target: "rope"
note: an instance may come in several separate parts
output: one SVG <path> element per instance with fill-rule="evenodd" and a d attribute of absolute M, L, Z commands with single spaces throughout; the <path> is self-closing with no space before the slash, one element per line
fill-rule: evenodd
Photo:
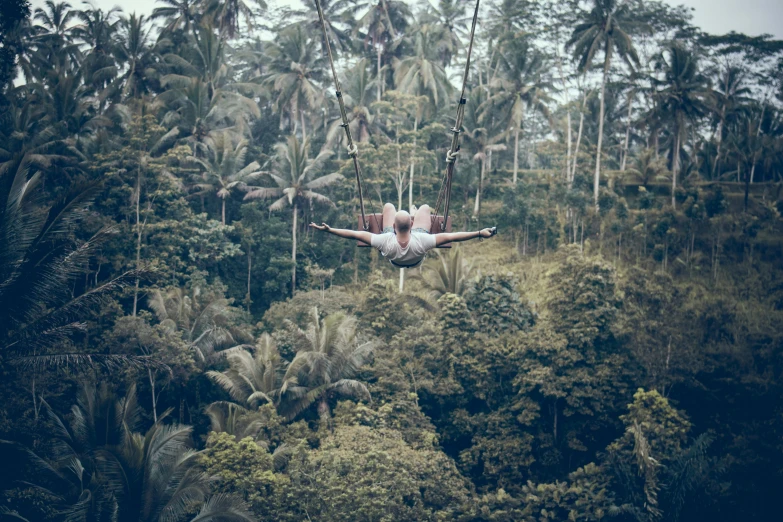
<path fill-rule="evenodd" d="M 362 223 L 365 232 L 370 229 L 366 216 L 364 202 L 362 177 L 358 159 L 358 148 L 353 141 L 349 126 L 344 102 L 341 90 L 341 86 L 336 72 L 331 49 L 327 33 L 325 20 L 320 0 L 315 0 L 316 5 L 323 32 L 323 36 L 330 65 L 334 81 L 336 95 L 339 105 L 342 122 L 341 126 L 344 129 L 348 145 L 348 153 L 353 162 L 358 190 Z"/>
<path fill-rule="evenodd" d="M 435 216 L 439 214 L 441 203 L 444 203 L 444 217 L 440 227 L 442 232 L 445 231 L 448 218 L 450 203 L 452 180 L 454 168 L 460 148 L 459 145 L 459 137 L 464 118 L 464 114 L 466 102 L 465 95 L 470 66 L 472 50 L 479 8 L 480 4 L 480 0 L 476 0 L 476 4 L 472 21 L 469 44 L 465 69 L 463 76 L 462 88 L 457 107 L 457 113 L 454 126 L 451 130 L 452 134 L 452 140 L 450 148 L 447 152 L 446 159 L 447 165 L 446 172 L 437 201 L 435 209 Z"/>

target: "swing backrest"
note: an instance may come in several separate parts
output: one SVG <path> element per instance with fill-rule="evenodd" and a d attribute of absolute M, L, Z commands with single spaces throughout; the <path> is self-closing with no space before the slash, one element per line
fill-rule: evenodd
<path fill-rule="evenodd" d="M 381 212 L 380 213 L 367 214 L 367 219 L 369 227 L 368 231 L 373 234 L 381 234 L 384 226 Z M 433 234 L 441 233 L 440 227 L 443 222 L 443 216 L 431 216 L 431 222 L 430 233 Z M 361 215 L 357 215 L 358 224 L 356 230 L 360 231 L 364 230 Z M 444 232 L 450 233 L 452 230 L 451 216 L 446 222 L 446 226 Z M 447 243 L 439 246 L 436 248 L 451 248 L 451 244 Z M 369 245 L 359 240 L 358 245 L 360 247 L 369 247 Z"/>

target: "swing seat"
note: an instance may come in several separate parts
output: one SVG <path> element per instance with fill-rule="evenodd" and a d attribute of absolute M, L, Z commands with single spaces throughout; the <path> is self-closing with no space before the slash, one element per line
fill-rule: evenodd
<path fill-rule="evenodd" d="M 367 231 L 373 234 L 381 234 L 383 230 L 383 221 L 381 212 L 380 213 L 367 214 L 367 220 L 369 227 Z M 430 234 L 442 233 L 440 228 L 443 221 L 443 216 L 439 215 L 438 216 L 432 215 L 431 220 Z M 361 214 L 357 214 L 357 220 L 358 224 L 356 230 L 360 231 L 364 231 Z M 445 232 L 449 234 L 452 230 L 451 216 L 446 222 Z M 436 247 L 439 248 L 452 248 L 451 242 Z M 359 240 L 358 247 L 369 247 L 371 246 Z"/>

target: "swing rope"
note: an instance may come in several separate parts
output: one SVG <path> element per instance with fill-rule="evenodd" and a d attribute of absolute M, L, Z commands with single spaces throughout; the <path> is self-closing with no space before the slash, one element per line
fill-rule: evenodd
<path fill-rule="evenodd" d="M 351 157 L 353 162 L 358 190 L 363 230 L 367 231 L 370 227 L 365 212 L 363 188 L 364 184 L 358 159 L 358 147 L 354 144 L 349 126 L 347 115 L 339 81 L 334 64 L 332 52 L 327 33 L 325 20 L 320 0 L 315 0 L 317 10 L 321 24 L 325 45 L 335 85 L 335 91 L 340 110 L 342 122 L 341 126 L 345 132 L 347 143 L 348 153 Z"/>
<path fill-rule="evenodd" d="M 441 185 L 435 209 L 435 216 L 439 214 L 441 204 L 444 204 L 444 209 L 443 220 L 440 225 L 441 232 L 445 231 L 449 212 L 451 193 L 453 172 L 460 148 L 459 143 L 459 137 L 464 118 L 464 114 L 466 102 L 465 95 L 471 60 L 472 50 L 479 9 L 480 0 L 477 0 L 472 21 L 468 51 L 461 92 L 458 102 L 455 124 L 451 131 L 453 135 L 450 149 L 447 151 L 446 158 L 447 166 L 445 175 Z"/>

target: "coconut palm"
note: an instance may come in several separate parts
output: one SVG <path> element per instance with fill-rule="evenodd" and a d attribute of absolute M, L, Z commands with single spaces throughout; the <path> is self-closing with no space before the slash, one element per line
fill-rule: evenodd
<path fill-rule="evenodd" d="M 115 92 L 119 92 L 123 100 L 130 98 L 137 98 L 152 91 L 148 77 L 157 57 L 150 44 L 151 28 L 149 21 L 144 15 L 137 15 L 133 13 L 129 17 L 121 19 L 118 37 L 114 52 L 117 61 L 124 65 L 124 71 L 118 75 L 111 87 Z"/>
<path fill-rule="evenodd" d="M 183 338 L 196 353 L 202 362 L 208 361 L 219 350 L 237 345 L 248 340 L 248 334 L 234 325 L 234 315 L 236 311 L 231 305 L 232 300 L 211 295 L 203 295 L 201 289 L 197 287 L 190 290 L 176 287 L 172 287 L 166 290 L 155 289 L 148 299 L 149 306 L 153 310 L 161 324 L 171 332 L 180 332 Z"/>
<path fill-rule="evenodd" d="M 281 411 L 288 419 L 292 419 L 316 403 L 318 414 L 323 421 L 328 421 L 330 414 L 330 399 L 337 397 L 370 399 L 369 391 L 364 383 L 351 379 L 369 359 L 374 346 L 369 342 L 360 344 L 356 334 L 357 324 L 355 318 L 339 313 L 330 315 L 320 321 L 317 308 L 313 308 L 311 323 L 305 334 L 310 346 L 299 351 L 285 372 L 281 391 Z"/>
<path fill-rule="evenodd" d="M 121 444 L 107 449 L 100 454 L 99 472 L 108 478 L 106 487 L 114 493 L 116 520 L 120 522 L 156 522 L 160 520 L 183 521 L 253 521 L 243 502 L 235 497 L 219 494 L 210 496 L 210 478 L 200 470 L 200 454 L 192 448 L 192 427 L 180 425 L 164 425 L 158 421 L 144 434 L 127 432 Z"/>
<path fill-rule="evenodd" d="M 717 140 L 717 148 L 711 171 L 713 178 L 717 174 L 723 151 L 723 142 L 725 137 L 727 120 L 733 120 L 742 114 L 752 101 L 747 75 L 742 67 L 734 66 L 728 66 L 722 72 L 713 92 L 714 100 L 718 108 L 715 112 L 717 117 L 715 136 Z"/>
<path fill-rule="evenodd" d="M 651 149 L 646 149 L 634 159 L 632 166 L 621 174 L 625 180 L 637 183 L 646 188 L 652 181 L 659 181 L 668 180 L 670 176 L 664 159 L 655 157 L 655 152 Z"/>
<path fill-rule="evenodd" d="M 226 391 L 236 401 L 243 407 L 247 406 L 255 408 L 266 402 L 276 405 L 281 383 L 283 363 L 274 341 L 269 334 L 264 333 L 252 351 L 245 348 L 232 349 L 224 353 L 230 368 L 222 372 L 208 371 L 207 376 Z"/>
<path fill-rule="evenodd" d="M 418 28 L 413 36 L 413 54 L 400 60 L 394 60 L 394 79 L 396 87 L 399 91 L 415 96 L 426 97 L 430 103 L 424 105 L 418 104 L 414 113 L 414 124 L 413 128 L 414 138 L 413 146 L 415 151 L 419 121 L 423 112 L 433 113 L 446 102 L 454 90 L 440 61 L 438 43 L 443 33 L 436 25 L 425 25 Z M 409 169 L 409 209 L 413 204 L 413 177 L 415 170 L 415 161 L 411 158 Z"/>
<path fill-rule="evenodd" d="M 439 31 L 438 44 L 441 65 L 445 67 L 449 66 L 453 57 L 461 47 L 462 43 L 461 39 L 465 34 L 470 23 L 471 19 L 466 13 L 466 9 L 471 0 L 439 0 L 437 6 L 428 6 L 429 10 L 421 16 L 420 22 L 434 25 Z"/>
<path fill-rule="evenodd" d="M 77 12 L 77 17 L 80 23 L 75 26 L 72 31 L 73 36 L 84 44 L 87 50 L 81 63 L 84 73 L 85 83 L 99 94 L 109 85 L 119 72 L 114 56 L 116 37 L 121 21 L 121 10 L 118 6 L 105 11 L 99 9 L 89 2 L 85 2 L 88 8 Z"/>
<path fill-rule="evenodd" d="M 87 241 L 76 241 L 71 233 L 87 214 L 91 202 L 97 193 L 97 187 L 74 189 L 50 206 L 42 205 L 39 193 L 40 172 L 29 176 L 27 170 L 18 170 L 0 177 L 0 283 L 0 354 L 6 361 L 19 359 L 32 363 L 78 363 L 100 360 L 127 361 L 126 357 L 75 353 L 59 354 L 56 349 L 75 331 L 83 330 L 81 319 L 90 314 L 92 309 L 114 293 L 126 287 L 140 272 L 131 271 L 91 289 L 74 294 L 73 279 L 82 275 L 84 266 L 114 230 L 108 228 L 102 229 Z"/>
<path fill-rule="evenodd" d="M 691 52 L 678 45 L 673 45 L 668 49 L 669 59 L 661 55 L 658 66 L 663 72 L 663 79 L 656 79 L 653 84 L 658 87 L 655 95 L 658 101 L 659 110 L 670 117 L 674 123 L 672 154 L 672 207 L 676 205 L 675 195 L 678 173 L 680 169 L 680 157 L 683 143 L 685 139 L 688 125 L 707 115 L 709 111 L 711 93 L 709 80 L 700 70 L 697 57 Z"/>
<path fill-rule="evenodd" d="M 226 199 L 230 197 L 233 189 L 243 190 L 247 188 L 247 184 L 259 178 L 264 173 L 260 170 L 260 165 L 255 161 L 245 165 L 245 159 L 249 142 L 245 139 L 236 139 L 229 130 L 212 132 L 203 142 L 203 148 L 204 152 L 201 157 L 192 156 L 188 157 L 189 162 L 203 168 L 201 181 L 194 185 L 200 195 L 214 192 L 222 203 L 221 219 L 224 226 L 226 223 Z"/>
<path fill-rule="evenodd" d="M 369 141 L 371 136 L 382 132 L 379 127 L 375 114 L 369 108 L 370 96 L 370 90 L 374 81 L 370 75 L 368 61 L 363 58 L 355 65 L 346 71 L 341 81 L 342 90 L 347 113 L 349 127 L 354 141 L 365 143 Z M 329 126 L 327 133 L 327 142 L 332 145 L 340 140 L 345 140 L 345 134 L 342 128 L 342 119 L 338 116 Z"/>
<path fill-rule="evenodd" d="M 239 35 L 240 23 L 240 19 L 243 18 L 249 31 L 253 28 L 253 22 L 255 15 L 252 8 L 243 0 L 201 0 L 204 11 L 204 16 L 211 21 L 214 26 L 219 29 L 221 35 L 230 39 L 232 39 Z M 266 9 L 266 3 L 262 0 L 255 0 L 255 2 L 262 9 Z"/>
<path fill-rule="evenodd" d="M 156 7 L 153 11 L 150 18 L 154 20 L 160 19 L 164 19 L 165 27 L 165 31 L 170 32 L 181 29 L 188 33 L 199 17 L 199 5 L 202 0 L 157 0 L 157 4 L 163 4 L 163 7 Z"/>
<path fill-rule="evenodd" d="M 506 146 L 499 142 L 504 138 L 505 132 L 497 128 L 498 120 L 482 122 L 480 116 L 480 107 L 487 101 L 487 95 L 485 90 L 481 88 L 475 88 L 468 94 L 463 123 L 463 138 L 464 148 L 471 152 L 473 160 L 479 163 L 479 173 L 474 204 L 473 216 L 476 217 L 480 214 L 481 196 L 488 170 L 489 159 L 492 152 L 505 150 Z"/>
<path fill-rule="evenodd" d="M 551 99 L 549 92 L 554 91 L 554 86 L 547 73 L 551 68 L 545 55 L 532 46 L 527 37 L 515 37 L 503 43 L 498 59 L 498 72 L 489 85 L 493 92 L 481 109 L 481 116 L 482 121 L 492 118 L 497 118 L 508 122 L 507 126 L 509 130 L 513 129 L 514 139 L 513 184 L 517 184 L 518 170 L 519 135 L 527 112 L 532 110 L 548 118 L 550 114 L 547 104 Z"/>
<path fill-rule="evenodd" d="M 313 39 L 303 24 L 297 24 L 284 29 L 268 49 L 270 61 L 268 67 L 269 72 L 265 78 L 265 82 L 275 94 L 274 103 L 275 110 L 281 113 L 281 127 L 283 111 L 288 111 L 290 125 L 293 133 L 298 119 L 301 126 L 302 141 L 306 141 L 306 112 L 323 102 L 323 90 L 319 84 L 325 71 L 323 54 L 312 45 Z"/>
<path fill-rule="evenodd" d="M 368 43 L 374 48 L 376 55 L 376 76 L 377 82 L 376 101 L 380 101 L 385 86 L 385 82 L 382 72 L 382 58 L 397 41 L 398 34 L 404 32 L 412 15 L 411 11 L 407 4 L 400 0 L 365 0 L 355 4 L 351 10 L 353 14 L 364 13 L 355 23 L 354 34 L 363 37 L 365 47 Z"/>
<path fill-rule="evenodd" d="M 278 211 L 290 205 L 292 209 L 292 296 L 296 289 L 296 268 L 298 215 L 299 205 L 304 201 L 325 203 L 333 205 L 332 201 L 326 196 L 316 191 L 342 180 L 343 176 L 338 173 L 332 173 L 312 179 L 314 175 L 318 172 L 331 154 L 329 151 L 322 151 L 316 158 L 308 159 L 306 152 L 309 143 L 300 141 L 293 135 L 288 137 L 287 141 L 276 145 L 272 171 L 269 175 L 277 186 L 269 188 L 252 187 L 245 196 L 245 200 L 277 198 L 269 207 L 269 211 Z"/>
<path fill-rule="evenodd" d="M 627 62 L 639 63 L 639 59 L 634 47 L 629 31 L 636 25 L 628 0 L 593 0 L 593 7 L 582 19 L 575 28 L 570 38 L 566 43 L 567 48 L 573 49 L 573 56 L 578 62 L 578 71 L 583 74 L 590 68 L 597 52 L 601 49 L 604 53 L 603 72 L 600 95 L 599 127 L 594 180 L 594 202 L 597 208 L 598 203 L 604 118 L 604 98 L 608 76 L 614 52 Z"/>
<path fill-rule="evenodd" d="M 333 51 L 341 51 L 351 50 L 351 32 L 348 26 L 353 20 L 347 9 L 351 4 L 350 0 L 321 0 L 320 2 L 324 16 L 328 41 Z M 321 21 L 316 8 L 315 2 L 304 2 L 305 10 L 294 10 L 291 14 L 302 20 L 300 23 L 304 24 L 310 33 L 321 35 L 321 43 L 322 51 L 326 54 L 326 42 L 323 38 L 323 31 L 321 25 Z M 335 26 L 336 22 L 345 28 Z"/>

